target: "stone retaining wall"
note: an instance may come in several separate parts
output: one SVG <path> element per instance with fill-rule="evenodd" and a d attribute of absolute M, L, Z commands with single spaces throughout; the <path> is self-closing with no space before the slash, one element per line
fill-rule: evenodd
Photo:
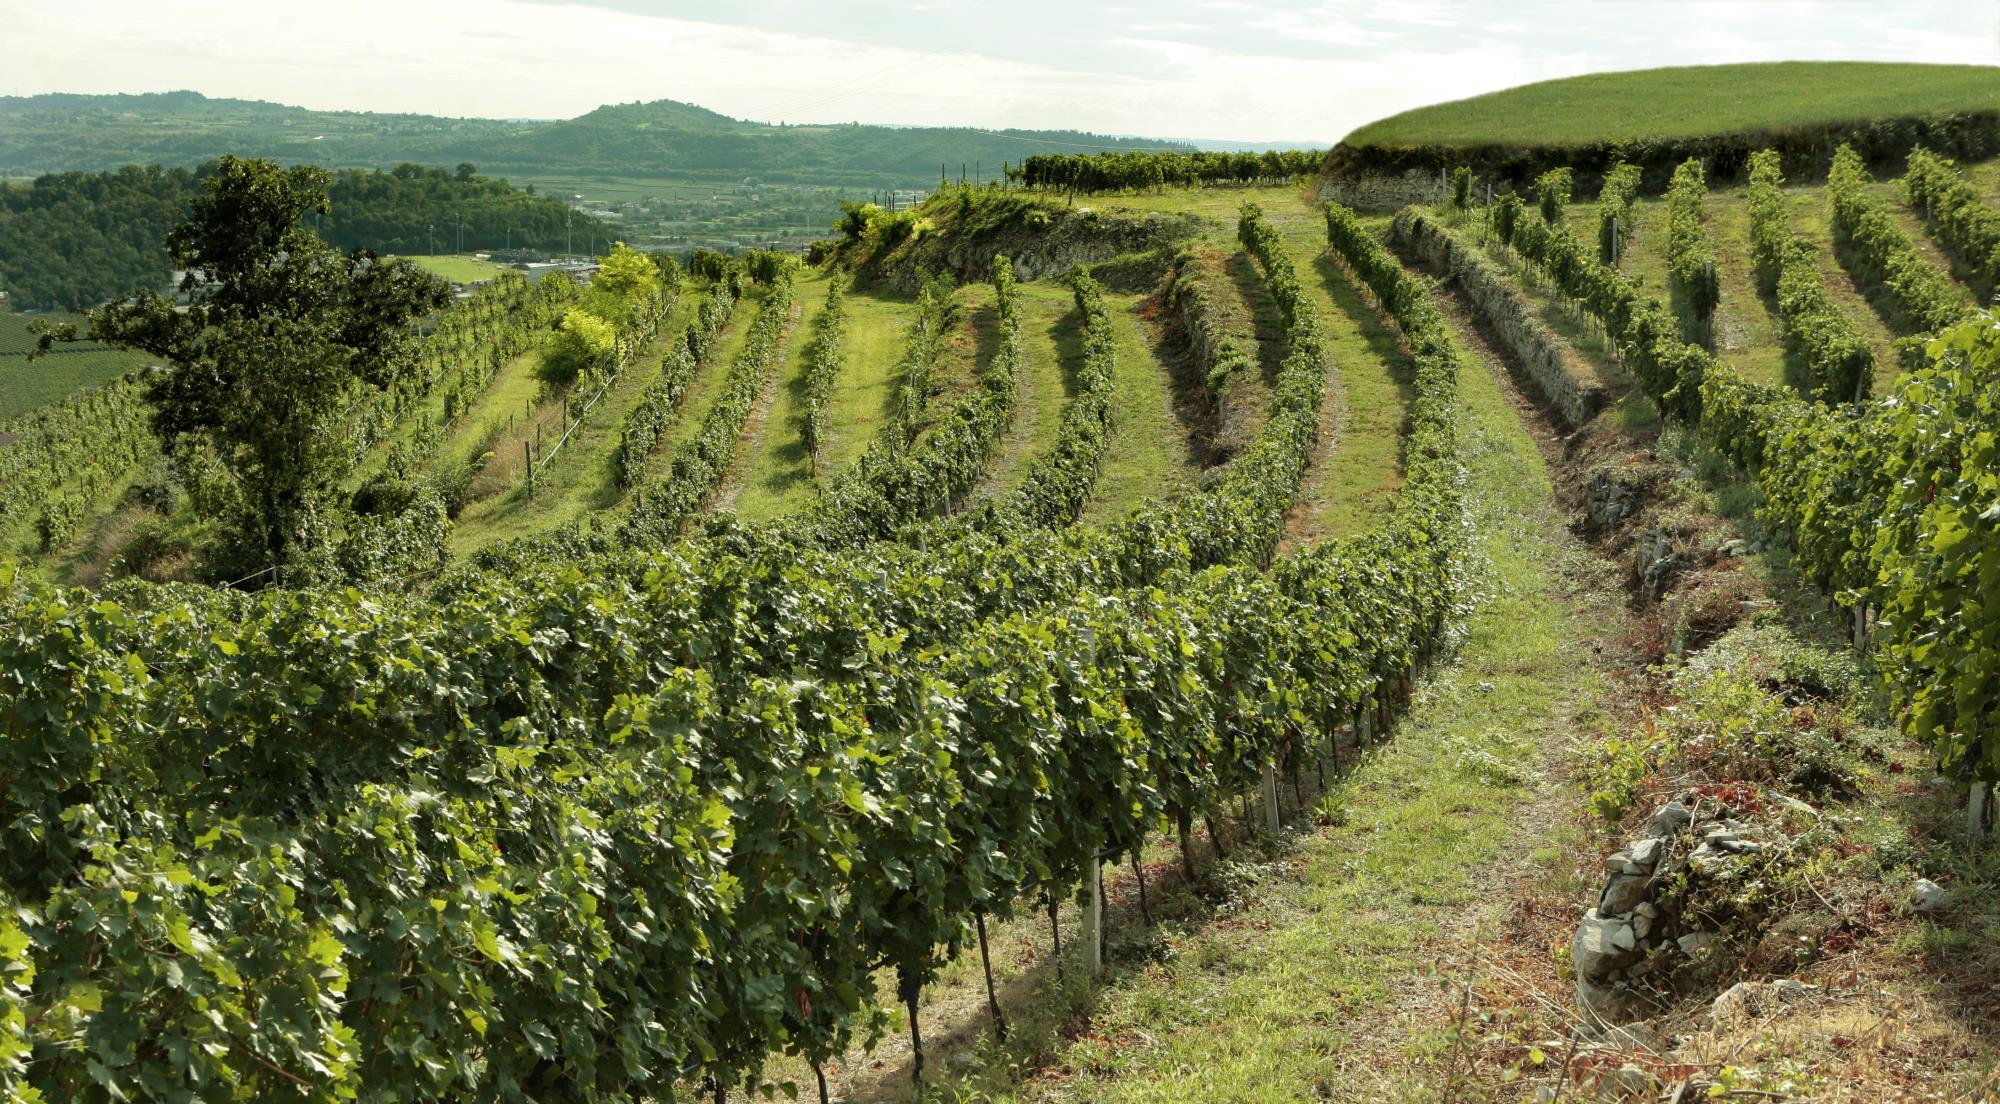
<path fill-rule="evenodd" d="M 1403 243 L 1421 260 L 1436 267 L 1449 280 L 1456 281 L 1511 354 L 1515 356 L 1545 398 L 1572 429 L 1587 423 L 1607 402 L 1609 395 L 1600 383 L 1580 376 L 1564 357 L 1565 343 L 1537 317 L 1536 308 L 1513 287 L 1498 265 L 1425 212 L 1408 207 L 1397 215 L 1392 225 L 1392 240 Z"/>

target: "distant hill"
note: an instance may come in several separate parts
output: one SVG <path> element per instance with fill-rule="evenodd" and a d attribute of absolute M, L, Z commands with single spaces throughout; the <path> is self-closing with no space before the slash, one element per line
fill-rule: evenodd
<path fill-rule="evenodd" d="M 56 94 L 0 98 L 0 176 L 33 176 L 56 171 L 102 171 L 134 163 L 192 168 L 225 152 L 336 167 L 384 168 L 407 162 L 448 166 L 467 161 L 495 174 L 573 173 L 734 181 L 753 176 L 770 183 L 921 185 L 977 162 L 991 176 L 1001 164 L 1038 152 L 1083 152 L 1111 148 L 1190 149 L 1185 143 L 1101 136 L 1082 132 L 848 125 L 778 126 L 737 120 L 692 104 L 669 100 L 604 106 L 570 120 L 539 121 L 451 118 L 420 115 L 317 111 L 260 101 L 209 98 L 193 91 L 134 95 Z"/>

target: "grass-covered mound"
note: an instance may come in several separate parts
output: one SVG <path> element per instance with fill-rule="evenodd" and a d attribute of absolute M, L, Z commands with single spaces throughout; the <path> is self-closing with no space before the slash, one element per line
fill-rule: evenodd
<path fill-rule="evenodd" d="M 1548 81 L 1408 111 L 1364 126 L 1348 136 L 1330 157 L 1328 172 L 1343 177 L 1439 169 L 1465 163 L 1508 180 L 1522 180 L 1556 164 L 1571 164 L 1588 176 L 1623 158 L 1644 166 L 1651 189 L 1663 186 L 1673 164 L 1690 156 L 1704 157 L 1720 176 L 1739 175 L 1750 151 L 1776 147 L 1786 158 L 1789 177 L 1823 174 L 1825 157 L 1841 142 L 1853 143 L 1872 163 L 1894 162 L 1918 144 L 1955 157 L 1983 157 L 2000 151 L 2000 67 L 1856 62 L 1777 62 L 1670 68 L 1598 74 Z"/>

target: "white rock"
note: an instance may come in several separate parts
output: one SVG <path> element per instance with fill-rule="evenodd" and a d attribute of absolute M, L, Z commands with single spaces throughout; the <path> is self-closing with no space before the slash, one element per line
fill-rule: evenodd
<path fill-rule="evenodd" d="M 1636 938 L 1628 921 L 1601 917 L 1596 910 L 1591 909 L 1580 924 L 1573 942 L 1573 961 L 1579 977 L 1596 979 L 1604 977 L 1629 963 L 1634 956 Z"/>
<path fill-rule="evenodd" d="M 1722 938 L 1717 934 L 1710 932 L 1697 932 L 1680 936 L 1675 942 L 1683 953 L 1691 957 L 1696 957 L 1720 943 Z"/>
<path fill-rule="evenodd" d="M 1773 982 L 1740 982 L 1716 998 L 1711 1008 L 1711 1018 L 1717 1027 L 1722 1028 L 1768 1015 L 1784 1005 L 1801 1001 L 1815 992 L 1812 987 L 1788 978 Z"/>
<path fill-rule="evenodd" d="M 1950 906 L 1950 895 L 1944 888 L 1928 879 L 1919 879 L 1912 888 L 1912 906 L 1915 911 L 1922 914 L 1931 914 L 1943 911 Z"/>
<path fill-rule="evenodd" d="M 1630 913 L 1644 901 L 1651 879 L 1646 874 L 1618 873 L 1609 878 L 1602 892 L 1598 909 L 1599 915 L 1612 916 Z"/>
<path fill-rule="evenodd" d="M 1692 818 L 1691 813 L 1680 801 L 1671 801 L 1658 808 L 1646 821 L 1644 830 L 1649 838 L 1661 838 L 1671 836 L 1690 823 Z"/>
<path fill-rule="evenodd" d="M 1636 842 L 1628 849 L 1631 861 L 1649 868 L 1656 865 L 1664 846 L 1662 839 L 1649 837 Z"/>

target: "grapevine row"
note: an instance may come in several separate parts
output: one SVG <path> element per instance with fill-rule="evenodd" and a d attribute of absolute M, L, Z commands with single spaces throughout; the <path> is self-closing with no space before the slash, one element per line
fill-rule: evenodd
<path fill-rule="evenodd" d="M 10 439 L 0 450 L 0 525 L 33 524 L 44 552 L 72 537 L 91 503 L 154 447 L 141 398 L 142 385 L 132 376 L 68 396 L 56 404 L 30 411 L 0 425 L 0 439 Z"/>
<path fill-rule="evenodd" d="M 824 307 L 815 321 L 813 335 L 803 353 L 804 381 L 802 437 L 816 472 L 819 468 L 826 437 L 827 407 L 837 380 L 841 361 L 841 346 L 845 323 L 843 278 L 836 274 L 830 280 Z"/>
<path fill-rule="evenodd" d="M 1679 166 L 1674 173 L 1666 197 L 1668 217 L 1668 265 L 1671 278 L 1681 293 L 1695 323 L 1706 330 L 1720 299 L 1720 280 L 1714 254 L 1702 222 L 1707 194 L 1704 166 L 1699 160 L 1690 159 Z"/>
<path fill-rule="evenodd" d="M 1064 407 L 1056 440 L 1048 452 L 1034 461 L 1020 489 L 1001 507 L 1032 525 L 1050 527 L 1070 524 L 1080 518 L 1100 471 L 1102 459 L 1111 437 L 1114 417 L 1111 401 L 1115 385 L 1115 351 L 1111 317 L 1105 305 L 1100 285 L 1081 270 L 1073 278 L 1073 297 L 1084 324 L 1082 363 L 1075 376 L 1076 393 Z"/>
<path fill-rule="evenodd" d="M 1599 241 L 1599 258 L 1606 264 L 1617 264 L 1627 249 L 1633 232 L 1633 212 L 1641 184 L 1642 173 L 1638 166 L 1621 161 L 1607 173 L 1598 201 Z"/>
<path fill-rule="evenodd" d="M 1899 316 L 1895 328 L 1902 335 L 1933 333 L 1964 319 L 1970 311 L 1962 292 L 1943 271 L 1931 264 L 1867 189 L 1871 181 L 1862 160 L 1851 148 L 1843 146 L 1835 155 L 1827 180 L 1835 235 L 1858 270 L 1854 273 L 1863 283 L 1878 284 L 1887 291 Z M 1921 355 L 1920 345 L 1913 343 L 1902 346 L 1913 359 Z"/>
<path fill-rule="evenodd" d="M 1262 154 L 1209 152 L 1185 153 L 1108 152 L 1096 154 L 1040 154 L 1027 157 L 1015 174 L 1027 187 L 1085 193 L 1162 188 L 1167 185 L 1193 186 L 1197 184 L 1284 182 L 1317 172 L 1325 156 L 1323 151 L 1269 151 Z"/>
<path fill-rule="evenodd" d="M 349 592 L 180 595 L 131 608 L 31 587 L 10 591 L 5 666 L 38 676 L 7 685 L 4 795 L 0 953 L 9 961 L 0 1014 L 29 1053 L 0 1077 L 62 1098 L 101 1088 L 132 1096 L 195 1085 L 203 1098 L 402 1100 L 671 1095 L 680 1083 L 744 1084 L 776 1052 L 823 1062 L 875 1028 L 873 972 L 894 966 L 906 1002 L 982 916 L 1069 890 L 1153 825 L 1198 820 L 1276 759 L 1296 764 L 1329 728 L 1394 698 L 1413 667 L 1445 645 L 1463 588 L 1464 533 L 1453 425 L 1456 365 L 1434 308 L 1402 286 L 1379 284 L 1420 364 L 1404 492 L 1382 528 L 1285 561 L 1273 575 L 1233 568 L 1117 599 L 1086 596 L 1044 615 L 997 620 L 936 664 L 878 637 L 864 646 L 858 680 L 756 679 L 727 694 L 677 652 L 634 646 L 655 632 L 651 609 L 690 601 L 665 556 L 635 594 L 622 581 L 556 567 L 524 584 L 492 579 L 440 606 Z M 1357 271 L 1380 269 L 1366 237 L 1344 242 Z M 46 831 L 27 827 L 55 802 L 68 811 Z M 130 1047 L 133 1037 L 189 1044 Z"/>
<path fill-rule="evenodd" d="M 700 365 L 710 357 L 732 312 L 741 288 L 736 280 L 726 279 L 713 283 L 680 338 L 671 344 L 662 359 L 659 377 L 643 390 L 639 403 L 625 417 L 615 458 L 618 486 L 629 489 L 642 481 L 660 436 L 673 417 L 681 399 Z"/>
<path fill-rule="evenodd" d="M 776 360 L 782 338 L 791 321 L 793 282 L 791 270 L 777 272 L 716 399 L 697 434 L 677 451 L 669 471 L 659 482 L 640 486 L 623 528 L 628 541 L 658 545 L 672 539 L 706 504 L 733 457 L 741 432 Z"/>
<path fill-rule="evenodd" d="M 887 431 L 895 437 L 894 444 L 899 447 L 913 443 L 922 428 L 924 412 L 931 398 L 933 369 L 943 350 L 949 333 L 956 321 L 955 283 L 949 275 L 941 274 L 923 283 L 917 298 L 917 317 L 911 326 L 896 373 L 895 420 Z"/>
<path fill-rule="evenodd" d="M 1919 211 L 1932 236 L 1976 273 L 1977 287 L 1985 297 L 1993 292 L 1996 275 L 2000 275 L 2000 212 L 1988 205 L 1978 191 L 1960 177 L 1950 163 L 1920 148 L 1910 153 L 1905 184 L 1911 205 Z"/>
<path fill-rule="evenodd" d="M 1813 243 L 1791 231 L 1785 211 L 1782 170 L 1776 153 L 1766 150 L 1751 156 L 1748 205 L 1751 219 L 1751 247 L 1760 286 L 1776 296 L 1779 318 L 1787 347 L 1806 365 L 1808 391 L 1821 402 L 1836 403 L 1865 398 L 1874 378 L 1874 352 L 1849 316 L 1826 292 Z"/>

